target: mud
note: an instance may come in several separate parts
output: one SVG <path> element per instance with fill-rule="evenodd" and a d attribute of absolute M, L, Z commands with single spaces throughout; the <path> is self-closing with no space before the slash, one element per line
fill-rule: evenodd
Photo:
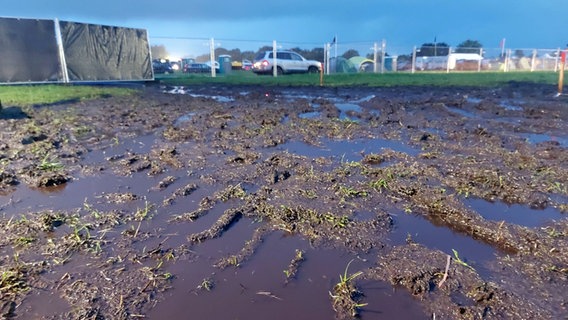
<path fill-rule="evenodd" d="M 512 82 L 500 88 L 235 87 L 213 86 L 175 87 L 147 84 L 134 95 L 48 105 L 4 107 L 0 114 L 0 268 L 0 312 L 5 319 L 153 319 L 176 318 L 241 319 L 354 319 L 560 319 L 568 317 L 568 219 L 568 99 L 554 97 L 554 87 Z"/>

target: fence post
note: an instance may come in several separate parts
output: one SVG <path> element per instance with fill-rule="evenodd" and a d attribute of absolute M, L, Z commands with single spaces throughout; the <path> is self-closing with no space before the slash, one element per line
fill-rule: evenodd
<path fill-rule="evenodd" d="M 69 83 L 70 81 L 68 72 L 67 67 L 65 53 L 63 48 L 63 44 L 59 19 L 56 18 L 54 21 L 55 32 L 56 38 L 56 42 L 58 47 L 58 51 L 61 65 L 61 69 L 64 83 Z"/>
<path fill-rule="evenodd" d="M 446 72 L 449 73 L 450 71 L 450 65 L 451 51 L 451 47 L 448 48 L 448 53 L 446 61 L 446 70 L 447 68 Z"/>
<path fill-rule="evenodd" d="M 385 66 L 386 48 L 386 40 L 384 39 L 382 40 L 381 49 L 381 73 L 383 74 L 385 70 Z"/>
<path fill-rule="evenodd" d="M 504 72 L 508 72 L 509 70 L 509 63 L 511 51 L 511 49 L 507 49 L 505 55 L 505 61 Z"/>
<path fill-rule="evenodd" d="M 277 77 L 278 73 L 277 69 L 277 44 L 276 40 L 273 40 L 273 77 Z"/>
<path fill-rule="evenodd" d="M 324 78 L 324 66 L 322 62 L 322 66 L 320 72 L 320 86 L 323 86 Z"/>
<path fill-rule="evenodd" d="M 327 56 L 326 65 L 327 74 L 329 75 L 330 73 L 334 71 L 331 68 L 331 44 L 329 43 L 327 43 L 327 47 L 326 52 Z M 337 70 L 337 61 L 335 61 L 335 73 Z"/>
<path fill-rule="evenodd" d="M 483 57 L 483 48 L 480 48 L 480 53 L 479 51 L 480 59 L 478 61 L 478 72 L 481 72 L 481 68 Z"/>
<path fill-rule="evenodd" d="M 537 49 L 535 49 L 534 48 L 532 57 L 531 62 L 531 72 L 535 71 L 536 58 L 537 54 Z"/>
<path fill-rule="evenodd" d="M 378 54 L 378 45 L 376 41 L 373 46 L 374 58 L 373 72 L 376 73 L 378 73 L 378 64 L 377 66 L 378 60 L 377 58 Z"/>
<path fill-rule="evenodd" d="M 329 65 L 328 56 L 328 44 L 326 43 L 324 43 L 323 49 L 324 47 L 324 52 L 323 65 L 325 74 L 329 74 L 328 69 L 329 68 L 328 63 Z"/>
<path fill-rule="evenodd" d="M 411 65 L 412 66 L 411 69 L 411 73 L 413 73 L 414 75 L 416 66 L 415 64 L 416 62 L 416 46 L 414 46 L 413 49 Z"/>
<path fill-rule="evenodd" d="M 215 58 L 215 45 L 214 38 L 211 38 L 210 41 L 210 53 L 211 71 L 211 75 L 213 78 L 216 77 Z"/>

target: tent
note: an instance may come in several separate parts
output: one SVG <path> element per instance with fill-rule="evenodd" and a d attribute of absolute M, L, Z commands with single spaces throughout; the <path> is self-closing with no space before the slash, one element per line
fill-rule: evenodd
<path fill-rule="evenodd" d="M 330 72 L 335 73 L 356 73 L 357 69 L 355 65 L 350 61 L 342 57 L 339 57 L 335 58 L 331 58 L 330 61 Z"/>
<path fill-rule="evenodd" d="M 358 72 L 372 72 L 374 68 L 374 61 L 370 59 L 360 56 L 355 56 L 348 59 Z"/>

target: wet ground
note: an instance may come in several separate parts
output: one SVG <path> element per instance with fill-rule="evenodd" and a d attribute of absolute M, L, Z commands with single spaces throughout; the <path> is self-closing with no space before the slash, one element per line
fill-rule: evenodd
<path fill-rule="evenodd" d="M 0 273 L 0 314 L 7 319 L 349 319 L 560 319 L 568 318 L 568 147 L 568 99 L 554 97 L 554 87 L 513 83 L 499 88 L 404 88 L 184 87 L 144 86 L 136 95 L 42 106 L 4 106 L 0 114 Z"/>

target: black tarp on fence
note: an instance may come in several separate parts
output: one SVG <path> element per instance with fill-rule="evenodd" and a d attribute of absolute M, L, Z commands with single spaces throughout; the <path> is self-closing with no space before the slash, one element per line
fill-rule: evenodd
<path fill-rule="evenodd" d="M 123 81 L 153 80 L 153 74 L 147 30 L 52 20 L 0 18 L 0 83 L 74 82 Z"/>
<path fill-rule="evenodd" d="M 0 82 L 31 82 L 62 81 L 62 72 L 53 20 L 20 19 L 12 18 L 0 18 Z"/>
<path fill-rule="evenodd" d="M 60 24 L 63 47 L 70 82 L 71 81 L 122 80 L 149 79 L 153 77 L 149 47 L 146 30 L 87 24 L 63 21 Z"/>

